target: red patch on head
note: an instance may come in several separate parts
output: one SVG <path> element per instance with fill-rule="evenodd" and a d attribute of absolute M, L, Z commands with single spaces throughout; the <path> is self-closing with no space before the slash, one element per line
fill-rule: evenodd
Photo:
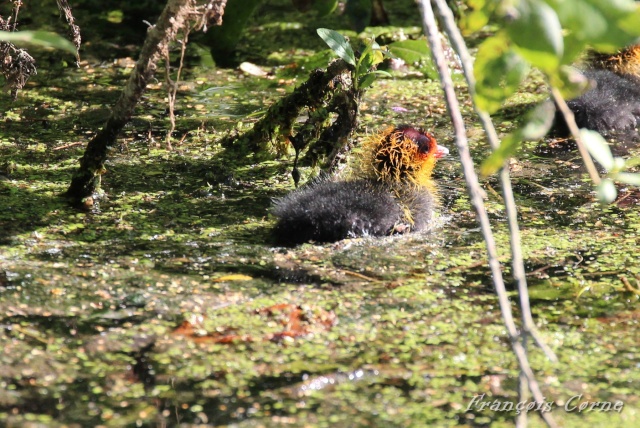
<path fill-rule="evenodd" d="M 417 129 L 409 125 L 400 125 L 397 129 L 402 132 L 404 136 L 415 142 L 418 147 L 418 151 L 423 154 L 428 155 L 432 154 L 437 158 L 441 158 L 449 154 L 449 150 L 445 147 L 438 145 L 436 139 L 429 133 L 421 129 Z"/>

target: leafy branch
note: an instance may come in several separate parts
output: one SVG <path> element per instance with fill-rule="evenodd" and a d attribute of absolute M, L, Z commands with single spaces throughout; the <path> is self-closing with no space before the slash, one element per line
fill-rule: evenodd
<path fill-rule="evenodd" d="M 317 33 L 334 52 L 342 59 L 353 67 L 352 78 L 355 90 L 362 90 L 372 85 L 378 76 L 391 76 L 385 71 L 375 69 L 386 57 L 391 56 L 389 51 L 380 47 L 378 43 L 373 39 L 368 39 L 363 42 L 364 48 L 357 58 L 351 45 L 346 38 L 336 31 L 324 28 L 318 28 Z"/>
<path fill-rule="evenodd" d="M 12 42 L 17 44 L 21 43 L 35 45 L 47 48 L 55 48 L 65 50 L 75 55 L 76 51 L 75 46 L 69 41 L 63 37 L 57 34 L 45 31 L 22 31 L 16 32 L 0 31 L 0 41 L 7 42 Z"/>
<path fill-rule="evenodd" d="M 439 74 L 449 112 L 454 128 L 456 141 L 471 203 L 476 213 L 476 217 L 485 241 L 493 281 L 503 318 L 510 340 L 512 348 L 521 369 L 519 399 L 521 401 L 529 389 L 537 403 L 544 403 L 544 398 L 527 357 L 527 337 L 532 336 L 550 359 L 555 360 L 555 354 L 539 339 L 531 314 L 522 257 L 516 207 L 511 186 L 508 169 L 503 168 L 500 176 L 502 184 L 509 225 L 514 279 L 518 285 L 523 321 L 523 332 L 519 332 L 515 324 L 502 273 L 495 240 L 482 196 L 482 192 L 468 146 L 465 126 L 453 85 L 451 74 L 445 60 L 436 22 L 430 0 L 420 0 L 419 4 L 423 20 L 423 25 Z M 461 36 L 455 27 L 451 11 L 444 0 L 435 0 L 435 4 L 446 29 L 449 38 L 460 57 L 471 94 L 475 94 L 475 82 L 471 60 Z M 498 145 L 497 135 L 488 114 L 475 105 L 490 142 L 494 150 Z M 548 426 L 556 426 L 553 417 L 547 413 L 541 414 Z M 521 413 L 517 425 L 522 426 L 525 422 L 526 414 Z"/>
<path fill-rule="evenodd" d="M 530 308 L 517 221 L 517 211 L 506 163 L 521 145 L 522 141 L 541 139 L 552 127 L 555 111 L 552 103 L 548 101 L 537 106 L 525 116 L 523 124 L 500 143 L 489 115 L 499 109 L 507 98 L 515 92 L 532 67 L 540 68 L 550 84 L 555 105 L 563 112 L 598 191 L 599 199 L 611 202 L 615 197 L 614 180 L 640 186 L 640 175 L 625 172 L 640 163 L 640 159 L 624 160 L 613 156 L 604 138 L 593 131 L 578 130 L 571 112 L 564 101 L 564 97 L 574 96 L 585 90 L 572 82 L 575 72 L 569 67 L 588 45 L 601 49 L 614 50 L 635 40 L 640 31 L 637 25 L 640 11 L 632 1 L 621 1 L 610 4 L 596 0 L 555 1 L 531 0 L 507 1 L 476 0 L 472 4 L 476 7 L 459 21 L 467 32 L 480 29 L 493 20 L 498 20 L 500 25 L 496 33 L 480 45 L 474 67 L 461 35 L 455 25 L 452 13 L 444 0 L 433 0 L 449 39 L 460 58 L 476 110 L 484 128 L 493 152 L 483 163 L 481 171 L 487 175 L 499 170 L 510 233 L 513 275 L 518 287 L 522 317 L 522 332 L 516 328 L 497 256 L 497 250 L 467 143 L 466 132 L 450 74 L 443 54 L 431 0 L 420 0 L 424 29 L 437 66 L 454 129 L 468 191 L 485 241 L 494 284 L 513 351 L 521 368 L 519 400 L 523 400 L 529 390 L 537 403 L 543 403 L 544 399 L 527 356 L 527 338 L 531 336 L 551 360 L 556 357 L 538 336 Z M 608 175 L 601 180 L 592 161 L 591 155 L 606 169 Z M 553 416 L 542 412 L 542 417 L 548 426 L 556 426 Z M 517 427 L 526 425 L 526 414 L 520 413 L 516 422 Z"/>
<path fill-rule="evenodd" d="M 596 187 L 599 200 L 610 203 L 617 196 L 612 180 L 633 184 L 640 182 L 640 175 L 626 172 L 631 166 L 638 165 L 636 161 L 619 162 L 613 167 L 610 161 L 612 157 L 604 138 L 577 128 L 574 118 L 564 100 L 578 95 L 588 89 L 585 80 L 576 79 L 577 72 L 571 65 L 579 59 L 587 47 L 591 47 L 599 51 L 610 52 L 635 42 L 640 35 L 640 9 L 633 0 L 622 0 L 614 2 L 603 2 L 599 0 L 574 0 L 570 1 L 538 0 L 499 1 L 475 0 L 473 10 L 461 21 L 466 32 L 473 32 L 494 19 L 499 23 L 500 29 L 480 45 L 476 59 L 475 76 L 478 82 L 475 100 L 478 108 L 489 113 L 495 112 L 509 96 L 515 92 L 532 66 L 543 72 L 551 88 L 552 97 L 557 107 L 563 114 L 572 136 L 575 140 L 590 176 Z M 540 139 L 550 128 L 553 122 L 554 109 L 536 107 L 525 119 L 521 127 L 504 139 L 498 148 L 482 164 L 482 173 L 488 175 L 496 172 L 506 159 L 514 155 L 523 141 Z M 590 157 L 597 160 L 608 172 L 607 178 L 602 181 Z"/>

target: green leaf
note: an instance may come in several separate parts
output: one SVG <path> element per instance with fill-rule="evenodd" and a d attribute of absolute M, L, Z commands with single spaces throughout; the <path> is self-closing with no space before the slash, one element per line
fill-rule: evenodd
<path fill-rule="evenodd" d="M 384 55 L 379 46 L 374 40 L 370 40 L 365 42 L 365 46 L 357 62 L 358 62 L 356 70 L 358 75 L 362 75 L 367 73 L 373 68 L 383 61 Z"/>
<path fill-rule="evenodd" d="M 634 34 L 639 35 L 640 31 L 640 27 L 637 22 L 640 22 L 640 8 L 636 7 L 634 11 L 623 17 L 619 21 L 619 28 L 629 33 L 630 34 Z"/>
<path fill-rule="evenodd" d="M 481 175 L 485 177 L 491 175 L 501 168 L 506 160 L 513 155 L 521 145 L 522 141 L 522 134 L 517 131 L 508 135 L 501 141 L 500 146 L 487 157 L 482 163 L 480 170 Z"/>
<path fill-rule="evenodd" d="M 404 40 L 391 43 L 387 45 L 390 52 L 395 56 L 401 59 L 408 64 L 414 64 L 426 60 L 431 60 L 431 52 L 427 43 L 425 40 Z"/>
<path fill-rule="evenodd" d="M 383 61 L 387 52 L 381 49 L 378 43 L 373 39 L 364 41 L 364 48 L 357 62 L 355 73 L 356 85 L 357 88 L 362 88 L 370 86 L 376 78 L 375 68 Z"/>
<path fill-rule="evenodd" d="M 476 80 L 476 93 L 475 100 L 478 108 L 487 112 L 492 113 L 499 109 L 505 99 L 516 91 L 521 82 L 526 76 L 529 70 L 529 66 L 522 58 L 509 48 L 509 44 L 503 32 L 493 37 L 486 39 L 479 47 L 474 67 L 474 73 Z"/>
<path fill-rule="evenodd" d="M 584 93 L 589 88 L 590 84 L 589 80 L 584 75 L 581 71 L 576 68 L 571 66 L 564 65 L 559 68 L 557 73 L 552 73 L 548 75 L 549 79 L 549 83 L 560 90 L 562 95 L 566 99 L 572 99 L 577 97 Z"/>
<path fill-rule="evenodd" d="M 392 77 L 391 73 L 381 70 L 375 70 L 361 76 L 359 80 L 358 87 L 362 89 L 371 86 L 378 76 Z"/>
<path fill-rule="evenodd" d="M 488 24 L 491 17 L 500 3 L 492 0 L 468 0 L 464 3 L 466 7 L 466 10 L 459 19 L 459 25 L 465 35 L 468 35 L 473 32 L 478 31 Z"/>
<path fill-rule="evenodd" d="M 317 33 L 330 48 L 342 59 L 349 64 L 356 66 L 355 56 L 351 46 L 346 38 L 336 31 L 324 28 L 317 29 Z"/>
<path fill-rule="evenodd" d="M 384 70 L 375 70 L 371 73 L 373 74 L 382 76 L 387 77 L 394 77 L 390 73 Z"/>
<path fill-rule="evenodd" d="M 612 180 L 608 179 L 603 179 L 597 187 L 596 190 L 599 201 L 603 203 L 608 204 L 612 202 L 616 199 L 617 195 L 617 191 L 615 186 Z"/>
<path fill-rule="evenodd" d="M 606 171 L 610 171 L 615 167 L 615 162 L 611 151 L 607 142 L 600 134 L 595 131 L 584 129 L 580 129 L 580 137 L 583 143 L 593 158 L 604 167 Z"/>
<path fill-rule="evenodd" d="M 556 109 L 554 105 L 551 101 L 546 101 L 539 104 L 525 115 L 525 123 L 521 127 L 522 137 L 524 141 L 533 141 L 538 140 L 544 137 L 552 127 L 554 120 Z"/>
<path fill-rule="evenodd" d="M 544 0 L 520 0 L 516 7 L 517 17 L 506 27 L 510 37 L 516 46 L 516 51 L 535 66 L 547 72 L 552 72 L 559 66 L 563 53 L 563 31 L 557 14 Z"/>
<path fill-rule="evenodd" d="M 563 56 L 560 62 L 565 66 L 575 63 L 580 57 L 584 52 L 587 45 L 583 40 L 579 39 L 572 33 L 567 33 L 564 38 L 564 49 Z"/>
<path fill-rule="evenodd" d="M 627 173 L 621 172 L 616 175 L 615 178 L 617 180 L 624 183 L 633 185 L 638 186 L 640 186 L 640 174 L 638 173 Z"/>
<path fill-rule="evenodd" d="M 570 1 L 548 0 L 556 11 L 563 26 L 568 32 L 570 37 L 582 43 L 591 45 L 600 50 L 612 50 L 630 44 L 640 33 L 640 14 L 636 3 L 632 0 L 574 0 Z"/>
<path fill-rule="evenodd" d="M 555 9 L 559 19 L 564 27 L 570 30 L 573 36 L 579 40 L 588 41 L 599 40 L 607 31 L 608 26 L 607 19 L 597 7 L 584 0 L 573 0 L 571 1 L 558 1 Z"/>
<path fill-rule="evenodd" d="M 76 53 L 76 49 L 74 45 L 63 37 L 54 33 L 43 31 L 28 31 L 10 32 L 0 31 L 0 40 L 3 41 L 13 42 L 17 44 L 24 43 L 36 45 L 49 48 L 53 48 L 65 50 L 75 55 Z"/>
<path fill-rule="evenodd" d="M 440 78 L 439 72 L 434 62 L 432 61 L 427 61 L 419 67 L 419 71 L 428 78 L 432 80 L 438 81 Z M 457 75 L 452 73 L 452 76 L 455 81 Z"/>
<path fill-rule="evenodd" d="M 372 72 L 361 76 L 359 79 L 358 88 L 361 89 L 366 88 L 373 84 L 373 83 L 376 79 L 376 75 Z"/>
<path fill-rule="evenodd" d="M 435 80 L 439 80 L 439 75 L 431 56 L 430 48 L 425 40 L 406 40 L 390 43 L 392 44 L 387 45 L 390 53 L 393 56 L 401 59 L 407 63 L 408 65 L 417 66 L 420 71 L 429 78 Z"/>

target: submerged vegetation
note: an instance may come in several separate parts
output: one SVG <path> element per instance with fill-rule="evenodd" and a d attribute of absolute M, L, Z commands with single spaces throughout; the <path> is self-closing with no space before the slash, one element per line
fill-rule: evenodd
<path fill-rule="evenodd" d="M 253 426 L 297 425 L 326 426 L 509 426 L 516 412 L 507 403 L 517 401 L 518 364 L 511 352 L 486 264 L 485 247 L 472 213 L 455 153 L 439 162 L 435 172 L 442 200 L 438 228 L 427 233 L 376 239 L 366 238 L 286 249 L 272 246 L 271 200 L 292 190 L 293 149 L 277 159 L 266 160 L 222 146 L 219 141 L 230 133 L 247 131 L 256 119 L 247 113 L 261 111 L 304 82 L 315 66 L 326 66 L 329 56 L 316 28 L 347 28 L 344 16 L 299 14 L 284 0 L 262 5 L 242 35 L 238 56 L 266 72 L 260 75 L 207 66 L 208 55 L 194 44 L 188 50 L 185 82 L 179 86 L 178 113 L 173 151 L 165 148 L 164 137 L 169 125 L 160 84 L 152 84 L 107 162 L 102 186 L 106 196 L 87 211 L 71 208 L 62 197 L 87 141 L 106 118 L 105 106 L 113 104 L 132 67 L 136 51 L 104 61 L 105 49 L 87 50 L 79 69 L 55 68 L 57 53 L 39 52 L 39 61 L 55 65 L 33 77 L 14 103 L 1 97 L 0 172 L 0 315 L 2 319 L 0 366 L 0 418 L 12 426 L 165 426 L 199 424 Z M 529 357 L 555 419 L 564 426 L 634 426 L 640 422 L 638 322 L 640 215 L 636 188 L 618 186 L 619 197 L 612 205 L 600 205 L 578 155 L 550 138 L 525 143 L 509 165 L 519 210 L 524 255 L 534 317 L 543 339 L 560 358 L 554 365 L 536 348 Z M 387 125 L 403 123 L 424 127 L 453 152 L 452 132 L 438 82 L 425 80 L 427 65 L 406 67 L 379 78 L 362 97 L 355 143 Z M 540 74 L 530 73 L 493 117 L 501 137 L 517 132 L 526 112 L 548 95 Z M 404 27 L 377 27 L 376 36 L 387 41 L 419 36 L 413 1 L 386 2 L 391 23 Z M 496 178 L 488 175 L 482 182 L 501 260 L 508 261 L 509 234 Z M 474 159 L 480 163 L 490 152 L 468 102 L 462 104 Z M 576 407 L 594 402 L 613 403 L 609 411 Z M 310 165 L 299 166 L 303 183 L 318 172 Z M 456 84 L 460 100 L 468 99 L 466 86 Z M 543 424 L 532 410 L 529 420 L 532 426 Z"/>

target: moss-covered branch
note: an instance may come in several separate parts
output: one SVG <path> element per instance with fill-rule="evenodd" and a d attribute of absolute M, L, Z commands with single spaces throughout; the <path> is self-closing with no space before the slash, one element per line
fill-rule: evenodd
<path fill-rule="evenodd" d="M 155 73 L 158 61 L 164 56 L 170 42 L 175 39 L 177 32 L 186 26 L 194 10 L 195 4 L 194 0 L 169 0 L 156 25 L 149 29 L 137 63 L 119 99 L 116 103 L 106 124 L 89 143 L 85 152 L 80 161 L 80 167 L 74 175 L 70 187 L 65 194 L 77 203 L 90 196 L 100 187 L 100 176 L 104 170 L 104 164 L 107 158 L 108 150 L 115 144 L 117 136 L 132 116 L 134 109 L 145 90 L 148 83 Z M 226 0 L 220 0 L 213 6 L 218 8 L 216 17 L 219 22 L 224 10 Z"/>
<path fill-rule="evenodd" d="M 341 117 L 346 110 L 353 111 L 346 115 L 354 119 L 348 121 L 350 125 L 349 133 L 354 129 L 357 110 L 357 101 L 361 93 L 353 88 L 350 66 L 342 60 L 335 60 L 329 64 L 326 70 L 318 69 L 312 72 L 308 80 L 292 92 L 275 103 L 261 120 L 257 122 L 251 130 L 240 136 L 230 136 L 225 138 L 222 143 L 227 146 L 233 145 L 262 157 L 266 157 L 281 154 L 285 151 L 286 147 L 282 142 L 294 133 L 293 127 L 296 120 L 301 114 L 304 109 L 308 109 L 309 120 L 297 131 L 301 133 L 294 147 L 298 152 L 309 145 L 309 139 L 321 133 L 327 137 L 322 129 L 331 112 L 337 113 Z M 343 118 L 340 123 L 345 123 Z"/>

